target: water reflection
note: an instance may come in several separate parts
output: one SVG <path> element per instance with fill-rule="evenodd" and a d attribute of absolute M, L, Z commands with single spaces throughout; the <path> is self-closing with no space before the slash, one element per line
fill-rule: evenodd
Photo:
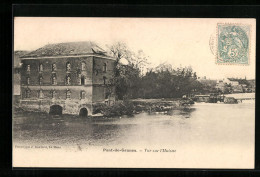
<path fill-rule="evenodd" d="M 24 144 L 29 143 L 50 143 L 75 146 L 84 145 L 98 146 L 111 145 L 138 145 L 142 144 L 149 145 L 160 144 L 175 145 L 201 143 L 240 143 L 244 144 L 253 141 L 254 135 L 252 130 L 254 127 L 254 105 L 241 104 L 235 105 L 201 104 L 197 104 L 192 107 L 160 113 L 142 113 L 138 114 L 133 117 L 109 118 L 79 118 L 78 116 L 64 115 L 61 117 L 52 117 L 47 114 L 29 113 L 20 113 L 15 115 L 13 119 L 13 137 L 15 142 Z"/>

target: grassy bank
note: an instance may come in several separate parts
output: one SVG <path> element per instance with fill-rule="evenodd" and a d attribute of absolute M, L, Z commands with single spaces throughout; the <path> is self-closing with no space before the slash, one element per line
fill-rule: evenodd
<path fill-rule="evenodd" d="M 96 114 L 100 113 L 107 117 L 113 117 L 125 115 L 130 115 L 137 114 L 143 112 L 162 112 L 169 111 L 175 109 L 180 109 L 184 108 L 188 105 L 193 104 L 194 102 L 190 100 L 180 99 L 135 99 L 133 100 L 123 101 L 119 101 L 115 104 L 111 106 L 102 103 L 96 104 L 93 105 L 93 113 Z"/>

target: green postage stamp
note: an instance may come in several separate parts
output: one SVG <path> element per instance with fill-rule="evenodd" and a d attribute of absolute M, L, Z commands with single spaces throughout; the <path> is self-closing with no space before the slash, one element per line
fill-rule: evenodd
<path fill-rule="evenodd" d="M 232 24 L 217 24 L 217 54 L 216 63 L 219 64 L 230 64 L 247 65 L 249 64 L 250 42 L 250 25 Z"/>

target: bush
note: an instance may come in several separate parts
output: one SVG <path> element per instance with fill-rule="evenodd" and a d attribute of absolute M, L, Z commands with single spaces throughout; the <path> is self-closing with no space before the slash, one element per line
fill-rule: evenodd
<path fill-rule="evenodd" d="M 112 117 L 126 115 L 133 115 L 134 110 L 134 106 L 133 103 L 126 101 L 118 103 L 117 103 L 111 106 L 109 106 L 103 103 L 100 103 L 93 105 L 93 112 L 94 114 L 101 113 L 105 116 L 108 117 Z"/>

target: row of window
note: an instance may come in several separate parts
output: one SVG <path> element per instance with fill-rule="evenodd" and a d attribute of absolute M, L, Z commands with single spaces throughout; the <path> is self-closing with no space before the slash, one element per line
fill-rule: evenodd
<path fill-rule="evenodd" d="M 28 88 L 26 91 L 25 89 L 25 98 L 30 98 L 31 92 Z M 71 92 L 70 90 L 66 90 L 66 99 L 70 99 L 71 97 Z M 57 98 L 57 94 L 55 90 L 51 91 L 51 98 Z M 42 90 L 39 90 L 38 93 L 38 98 L 44 98 L 44 95 Z M 80 94 L 80 99 L 85 99 L 85 91 L 81 91 Z"/>
<path fill-rule="evenodd" d="M 57 85 L 57 78 L 55 74 L 54 73 L 51 77 L 51 81 L 52 85 Z M 71 76 L 69 75 L 67 75 L 65 79 L 65 84 L 67 85 L 71 85 Z M 83 76 L 81 76 L 80 81 L 80 85 L 85 85 L 85 77 Z M 42 85 L 43 83 L 43 77 L 41 76 L 39 76 L 39 85 Z M 30 77 L 27 77 L 27 82 L 26 80 L 27 85 L 30 85 Z"/>
<path fill-rule="evenodd" d="M 71 71 L 71 66 L 70 62 L 67 62 L 66 65 L 66 70 L 67 72 Z M 81 62 L 81 70 L 84 71 L 86 70 L 86 64 L 85 62 Z M 52 64 L 51 68 L 52 72 L 55 72 L 57 69 L 56 63 L 55 63 L 53 64 Z M 39 72 L 43 72 L 43 64 L 41 64 L 43 63 L 39 64 Z M 103 72 L 106 72 L 107 70 L 107 66 L 105 62 L 103 65 Z M 31 68 L 32 67 L 28 64 L 26 68 L 27 72 L 30 72 Z"/>
<path fill-rule="evenodd" d="M 53 85 L 57 85 L 57 79 L 56 74 L 53 74 L 51 77 L 51 84 Z M 86 81 L 85 76 L 81 75 L 83 76 L 79 77 L 79 84 L 81 85 L 85 85 Z M 69 75 L 67 75 L 65 79 L 65 84 L 67 85 L 71 85 L 71 76 Z M 43 77 L 41 76 L 39 76 L 39 85 L 42 85 L 43 83 Z M 30 85 L 30 77 L 27 77 L 27 81 L 26 79 L 27 85 Z M 104 84 L 106 84 L 106 79 L 107 79 L 104 75 L 103 80 Z"/>

